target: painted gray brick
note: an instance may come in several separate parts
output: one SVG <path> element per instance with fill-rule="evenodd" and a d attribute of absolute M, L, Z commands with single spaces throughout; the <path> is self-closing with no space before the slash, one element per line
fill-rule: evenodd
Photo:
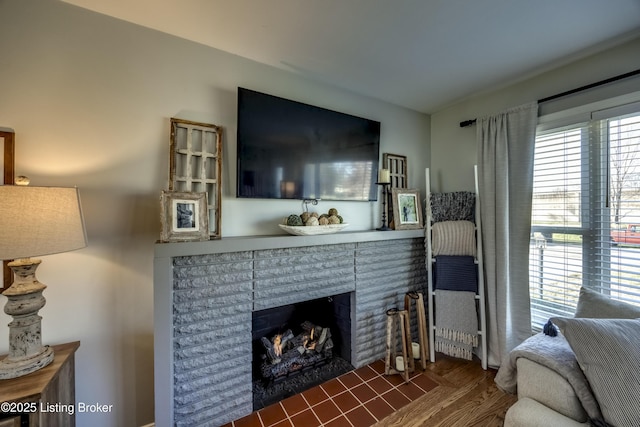
<path fill-rule="evenodd" d="M 291 280 L 291 278 L 282 278 L 273 282 L 266 280 L 256 280 L 254 295 L 254 309 L 259 310 L 282 305 L 349 292 L 354 291 L 354 276 L 346 272 L 342 274 L 335 273 L 335 275 L 323 274 L 324 278 L 308 277 L 299 276 L 301 280 Z"/>
<path fill-rule="evenodd" d="M 255 274 L 254 288 L 258 290 L 275 286 L 293 285 L 305 287 L 307 283 L 324 279 L 327 280 L 341 278 L 345 280 L 353 281 L 355 276 L 352 266 L 340 268 L 333 265 L 329 265 L 325 266 L 319 265 L 317 269 L 310 268 L 306 268 L 306 272 L 302 269 L 284 269 L 265 271 L 256 271 Z"/>
<path fill-rule="evenodd" d="M 191 256 L 182 256 L 173 258 L 173 267 L 221 264 L 231 262 L 235 263 L 244 260 L 251 260 L 253 257 L 253 251 L 242 251 L 240 252 L 234 252 L 210 254 Z"/>
<path fill-rule="evenodd" d="M 193 323 L 203 323 L 222 316 L 245 315 L 245 316 L 252 311 L 252 305 L 250 301 L 249 302 L 228 306 L 218 306 L 212 309 L 206 310 L 195 310 L 191 307 L 188 309 L 180 312 L 176 311 L 174 314 L 174 326 L 178 326 Z M 250 315 L 246 317 L 250 319 Z"/>
<path fill-rule="evenodd" d="M 312 246 L 295 248 L 286 248 L 263 250 L 255 251 L 254 255 L 254 259 L 258 260 L 264 258 L 273 258 L 289 256 L 293 256 L 316 255 L 324 252 L 328 253 L 337 252 L 352 252 L 356 247 L 356 243 L 346 243 L 344 244 Z"/>
<path fill-rule="evenodd" d="M 424 260 L 424 243 L 418 238 L 411 241 L 395 241 L 379 245 L 374 242 L 359 244 L 356 253 L 356 322 L 357 326 L 355 360 L 353 365 L 362 366 L 384 357 L 385 351 L 386 327 L 386 310 L 393 307 L 403 308 L 405 293 L 412 290 L 422 290 L 426 283 L 426 270 Z"/>
<path fill-rule="evenodd" d="M 251 316 L 247 316 L 247 312 L 242 313 L 237 312 L 224 316 L 219 316 L 203 321 L 193 321 L 192 323 L 180 324 L 176 324 L 174 327 L 174 337 L 181 337 L 190 335 L 206 333 L 212 330 L 221 330 L 220 335 L 225 333 L 221 331 L 232 331 L 234 326 L 248 323 L 251 324 Z M 251 304 L 243 304 L 232 307 L 236 309 L 245 308 L 250 314 L 251 310 Z M 234 310 L 230 307 L 223 307 L 229 311 Z"/>
<path fill-rule="evenodd" d="M 250 401 L 251 397 L 251 379 L 245 377 L 244 381 L 246 385 L 240 385 L 235 388 L 227 388 L 221 392 L 210 395 L 200 401 L 184 405 L 180 405 L 180 409 L 176 411 L 176 415 L 186 415 L 194 422 L 198 422 L 204 420 L 203 416 L 208 412 L 214 421 L 218 421 L 217 418 L 225 412 L 237 405 L 237 402 Z M 245 398 L 249 392 L 249 399 Z"/>
<path fill-rule="evenodd" d="M 248 330 L 250 333 L 251 329 L 251 324 L 247 325 L 243 324 L 231 324 L 223 329 L 209 330 L 203 333 L 183 336 L 174 336 L 174 346 L 176 350 L 187 347 L 190 347 L 204 343 L 211 342 L 224 338 L 244 333 Z"/>
<path fill-rule="evenodd" d="M 245 399 L 237 399 L 235 400 L 230 400 L 230 404 L 223 405 L 193 414 L 189 417 L 183 417 L 183 419 L 177 420 L 178 416 L 175 423 L 176 427 L 217 427 L 230 422 L 252 412 L 252 401 L 245 401 Z"/>
<path fill-rule="evenodd" d="M 217 351 L 213 350 L 197 353 L 201 349 L 200 347 L 184 350 L 186 351 L 176 358 L 174 373 L 174 377 L 176 384 L 180 382 L 189 381 L 190 379 L 208 376 L 212 378 L 233 364 L 237 357 L 244 357 L 251 354 L 251 345 L 245 345 L 249 342 L 245 336 L 244 343 L 235 348 L 227 348 Z M 239 353 L 244 356 L 238 356 Z M 229 342 L 225 340 L 223 343 Z"/>
<path fill-rule="evenodd" d="M 239 361 L 226 369 L 220 369 L 216 372 L 216 376 L 215 380 L 211 375 L 197 375 L 189 374 L 189 378 L 184 374 L 180 381 L 176 381 L 176 385 L 174 389 L 175 395 L 186 395 L 207 388 L 213 383 L 221 383 L 231 378 L 246 374 L 251 371 L 245 366 L 241 366 Z M 250 355 L 248 358 L 249 362 L 252 361 Z M 246 358 L 241 361 L 244 362 Z"/>
<path fill-rule="evenodd" d="M 246 383 L 251 381 L 251 371 L 247 372 L 239 373 L 233 376 L 222 378 L 219 380 L 210 382 L 206 387 L 191 393 L 177 393 L 175 398 L 176 404 L 184 406 L 198 404 L 198 402 L 205 400 L 216 394 L 220 394 L 230 388 L 244 388 Z M 237 363 L 242 362 L 239 359 Z"/>
<path fill-rule="evenodd" d="M 326 260 L 326 259 L 312 264 L 296 265 L 291 264 L 275 266 L 273 265 L 265 266 L 261 269 L 256 268 L 254 272 L 254 278 L 259 279 L 286 277 L 294 275 L 306 275 L 312 277 L 324 277 L 331 276 L 336 271 L 354 275 L 354 269 L 352 260 L 346 260 L 342 259 L 334 260 Z"/>
<path fill-rule="evenodd" d="M 183 289 L 192 289 L 213 286 L 218 286 L 230 284 L 234 284 L 241 282 L 251 281 L 253 277 L 252 271 L 248 270 L 247 271 L 225 272 L 217 272 L 201 276 L 193 276 L 182 278 L 174 278 L 174 289 L 178 290 Z"/>
<path fill-rule="evenodd" d="M 251 308 L 258 310 L 349 292 L 355 292 L 355 306 L 351 309 L 355 324 L 353 365 L 358 367 L 384 357 L 386 328 L 386 309 L 403 304 L 404 294 L 410 290 L 420 290 L 426 286 L 425 248 L 423 239 L 412 239 L 327 245 L 206 255 L 174 258 L 174 395 L 175 426 L 219 426 L 252 412 L 251 377 Z"/>
<path fill-rule="evenodd" d="M 338 286 L 333 286 L 327 283 L 325 286 L 320 286 L 312 288 L 307 288 L 303 290 L 294 290 L 290 292 L 279 292 L 271 294 L 266 294 L 256 293 L 256 298 L 254 304 L 254 310 L 260 310 L 304 301 L 336 295 L 353 291 L 353 285 L 348 283 Z M 293 288 L 287 288 L 291 290 Z"/>
<path fill-rule="evenodd" d="M 209 288 L 195 289 L 174 292 L 174 305 L 188 304 L 193 301 L 208 298 L 215 299 L 215 305 L 226 305 L 237 304 L 250 301 L 251 295 L 251 291 L 248 289 L 250 284 L 243 284 L 247 289 L 244 293 L 234 293 L 226 294 L 214 287 Z"/>
<path fill-rule="evenodd" d="M 233 357 L 239 352 L 245 351 L 250 352 L 252 348 L 247 343 L 247 337 L 243 334 L 238 334 L 213 342 L 208 342 L 201 345 L 191 347 L 187 347 L 175 350 L 174 358 L 177 366 L 183 362 L 185 364 L 197 358 L 206 358 L 211 363 L 217 363 Z"/>
<path fill-rule="evenodd" d="M 257 258 L 254 263 L 254 269 L 259 270 L 295 266 L 295 267 L 311 269 L 317 265 L 354 265 L 353 252 L 327 251 L 322 251 L 319 253 L 315 252 L 310 254 L 285 256 L 279 257 Z"/>
<path fill-rule="evenodd" d="M 241 405 L 248 409 L 251 413 L 251 378 L 245 378 L 245 385 L 241 385 L 234 388 L 228 388 L 221 392 L 211 395 L 204 399 L 194 403 L 177 407 L 175 412 L 176 416 L 176 424 L 183 422 L 181 425 L 190 426 L 196 426 L 203 422 L 212 423 L 207 425 L 217 426 L 225 423 L 226 418 L 224 418 L 225 413 Z M 247 402 L 250 406 L 247 408 Z"/>

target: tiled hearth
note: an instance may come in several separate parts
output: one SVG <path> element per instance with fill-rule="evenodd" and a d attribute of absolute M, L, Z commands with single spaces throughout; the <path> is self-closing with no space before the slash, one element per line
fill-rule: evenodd
<path fill-rule="evenodd" d="M 439 385 L 418 370 L 412 375 L 409 383 L 405 383 L 400 375 L 384 375 L 384 362 L 379 360 L 372 363 L 258 411 L 222 427 L 366 427 L 374 424 Z"/>

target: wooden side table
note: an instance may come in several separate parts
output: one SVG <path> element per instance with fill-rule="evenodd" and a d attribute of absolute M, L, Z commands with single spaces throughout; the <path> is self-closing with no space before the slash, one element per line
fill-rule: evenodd
<path fill-rule="evenodd" d="M 0 380 L 0 405 L 5 402 L 25 404 L 29 408 L 26 412 L 18 413 L 7 413 L 0 410 L 0 427 L 19 426 L 75 427 L 75 353 L 81 343 L 77 341 L 69 343 L 53 346 L 55 356 L 53 362 L 44 368 L 19 378 Z M 23 405 L 13 405 L 18 408 Z"/>

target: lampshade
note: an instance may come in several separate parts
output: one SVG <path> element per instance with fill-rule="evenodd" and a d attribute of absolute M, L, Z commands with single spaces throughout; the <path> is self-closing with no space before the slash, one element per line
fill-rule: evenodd
<path fill-rule="evenodd" d="M 0 187 L 0 259 L 18 259 L 58 253 L 80 249 L 87 245 L 82 212 L 77 188 L 19 186 L 5 185 Z"/>

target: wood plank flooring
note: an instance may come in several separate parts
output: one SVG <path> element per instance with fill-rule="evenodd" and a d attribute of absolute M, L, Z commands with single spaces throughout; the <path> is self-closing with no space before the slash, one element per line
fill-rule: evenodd
<path fill-rule="evenodd" d="M 384 375 L 384 361 L 379 360 L 255 412 L 223 427 L 396 427 L 433 427 L 502 426 L 506 411 L 516 400 L 515 396 L 505 394 L 496 387 L 494 380 L 496 370 L 482 370 L 480 360 L 468 361 L 451 358 L 438 353 L 435 363 L 428 363 L 426 371 L 418 370 L 412 374 L 409 383 L 405 383 L 400 375 Z"/>
<path fill-rule="evenodd" d="M 456 427 L 479 426 L 485 427 L 502 426 L 507 409 L 518 400 L 516 396 L 506 394 L 497 388 L 494 382 L 495 370 L 483 370 L 478 360 L 469 362 L 451 358 L 438 354 L 436 362 L 429 364 L 424 374 L 439 385 L 433 390 L 396 411 L 373 426 L 378 427 L 428 427 Z"/>

